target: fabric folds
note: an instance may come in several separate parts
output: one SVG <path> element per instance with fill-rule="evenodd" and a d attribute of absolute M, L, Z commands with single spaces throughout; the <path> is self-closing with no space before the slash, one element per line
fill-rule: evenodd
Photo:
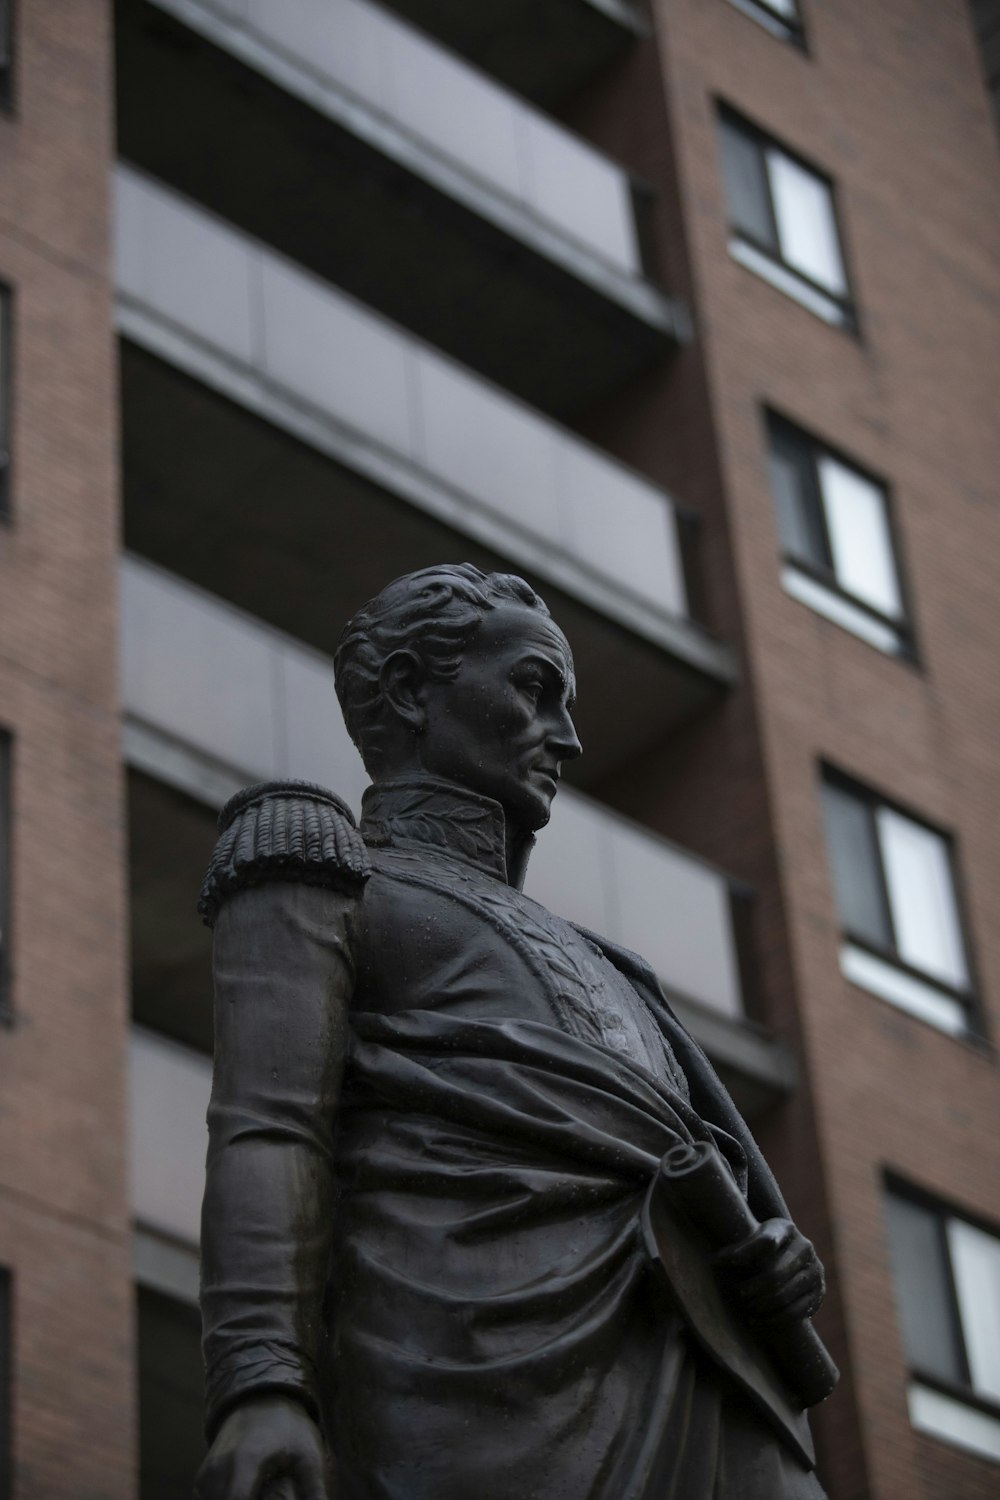
<path fill-rule="evenodd" d="M 662 1302 L 638 1232 L 642 1199 L 661 1158 L 672 1145 L 713 1139 L 745 1190 L 746 1152 L 731 1136 L 705 1123 L 679 1094 L 621 1055 L 540 1024 L 518 1021 L 492 1023 L 411 1010 L 393 1017 L 364 1012 L 353 1015 L 348 1090 L 341 1104 L 338 1152 L 340 1191 L 332 1321 L 336 1332 L 327 1367 L 334 1391 L 328 1419 L 352 1500 L 368 1500 L 527 1500 L 661 1500 L 660 1477 L 677 1469 L 689 1477 L 683 1500 L 729 1495 L 757 1499 L 821 1493 L 771 1442 L 767 1488 L 716 1488 L 727 1451 L 725 1432 L 758 1431 L 752 1415 L 723 1423 L 724 1384 L 687 1343 L 678 1313 Z M 374 1444 L 380 1455 L 377 1477 L 354 1490 L 348 1486 Z M 705 1442 L 718 1449 L 718 1464 L 705 1460 Z"/>

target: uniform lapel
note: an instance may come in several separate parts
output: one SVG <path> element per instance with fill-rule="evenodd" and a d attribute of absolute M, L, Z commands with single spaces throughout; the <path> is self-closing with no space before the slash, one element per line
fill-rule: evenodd
<path fill-rule="evenodd" d="M 645 1002 L 663 1031 L 688 1080 L 692 1105 L 706 1122 L 722 1129 L 738 1141 L 746 1153 L 749 1179 L 748 1200 L 759 1218 L 790 1216 L 776 1181 L 742 1116 L 703 1050 L 691 1036 L 673 1011 L 653 970 L 640 956 L 586 929 L 573 924 L 582 935 L 597 946 L 608 960 L 629 982 Z"/>

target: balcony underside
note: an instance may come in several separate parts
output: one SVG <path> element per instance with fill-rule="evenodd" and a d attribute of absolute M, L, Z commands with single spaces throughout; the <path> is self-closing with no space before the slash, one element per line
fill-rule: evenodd
<path fill-rule="evenodd" d="M 565 417 L 577 414 L 670 354 L 680 317 L 676 306 L 642 279 L 627 275 L 478 179 L 460 170 L 362 107 L 345 106 L 338 120 L 310 106 L 160 11 L 127 3 L 118 5 L 118 130 L 121 155 L 546 412 Z"/>
<path fill-rule="evenodd" d="M 387 7 L 440 39 L 446 45 L 516 91 L 542 104 L 555 104 L 614 62 L 645 29 L 637 8 L 628 0 L 383 0 Z"/>
<path fill-rule="evenodd" d="M 659 741 L 717 698 L 726 681 L 698 667 L 706 639 L 693 627 L 677 626 L 677 653 L 614 620 L 586 599 L 555 587 L 545 571 L 549 559 L 539 550 L 536 571 L 524 554 L 504 555 L 395 496 L 128 343 L 123 343 L 123 447 L 126 547 L 331 655 L 347 616 L 398 574 L 443 561 L 470 561 L 488 570 L 523 572 L 547 600 L 575 649 L 579 688 L 578 722 L 586 752 L 569 777 L 585 788 Z M 690 659 L 679 654 L 690 635 Z"/>

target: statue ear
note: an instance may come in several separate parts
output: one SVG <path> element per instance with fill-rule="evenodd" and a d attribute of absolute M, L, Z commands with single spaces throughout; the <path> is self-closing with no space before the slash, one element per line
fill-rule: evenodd
<path fill-rule="evenodd" d="M 421 734 L 426 726 L 426 709 L 424 689 L 426 674 L 424 664 L 413 651 L 400 650 L 390 654 L 383 663 L 379 675 L 380 692 L 384 702 L 389 706 L 399 721 L 415 735 Z"/>

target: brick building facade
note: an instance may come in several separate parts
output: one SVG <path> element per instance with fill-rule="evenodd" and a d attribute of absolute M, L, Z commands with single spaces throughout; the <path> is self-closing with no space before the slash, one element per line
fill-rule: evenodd
<path fill-rule="evenodd" d="M 844 1375 L 815 1422 L 822 1474 L 833 1500 L 979 1500 L 996 1492 L 1000 1457 L 1000 1098 L 994 1040 L 1000 1023 L 999 857 L 992 818 L 1000 776 L 995 569 L 1000 550 L 1000 146 L 991 103 L 998 8 L 964 0 L 650 0 L 511 1 L 369 0 L 23 0 L 0 11 L 0 286 L 3 290 L 0 540 L 0 1500 L 169 1500 L 187 1493 L 198 1454 L 197 1219 L 211 1032 L 207 942 L 192 908 L 219 801 L 247 779 L 288 773 L 326 782 L 356 803 L 364 778 L 332 703 L 329 658 L 341 620 L 393 575 L 432 561 L 466 559 L 526 574 L 550 601 L 578 653 L 583 757 L 528 883 L 541 900 L 643 952 L 740 1101 L 831 1276 L 821 1326 Z"/>

